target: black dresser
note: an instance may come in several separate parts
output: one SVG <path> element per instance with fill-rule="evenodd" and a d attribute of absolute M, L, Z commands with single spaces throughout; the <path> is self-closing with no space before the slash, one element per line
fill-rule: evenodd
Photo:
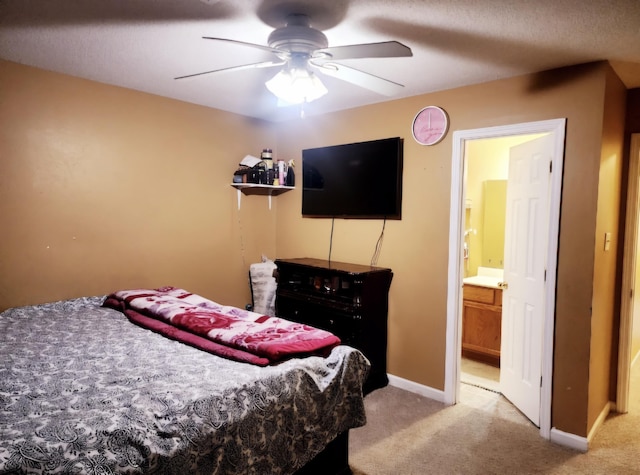
<path fill-rule="evenodd" d="M 364 387 L 365 394 L 388 384 L 386 364 L 387 337 L 388 295 L 393 275 L 391 269 L 308 258 L 276 259 L 278 285 L 276 296 L 276 314 L 282 318 L 307 324 L 330 331 L 340 338 L 342 343 L 359 349 L 371 361 L 371 370 Z"/>

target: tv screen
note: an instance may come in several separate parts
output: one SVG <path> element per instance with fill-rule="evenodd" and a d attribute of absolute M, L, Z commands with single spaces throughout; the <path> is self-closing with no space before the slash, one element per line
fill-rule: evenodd
<path fill-rule="evenodd" d="M 373 218 L 401 219 L 403 154 L 403 140 L 399 137 L 302 150 L 302 215 L 306 217 Z"/>

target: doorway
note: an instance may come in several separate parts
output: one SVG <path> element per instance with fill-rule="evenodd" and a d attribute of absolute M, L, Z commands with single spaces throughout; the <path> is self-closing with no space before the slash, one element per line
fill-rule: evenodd
<path fill-rule="evenodd" d="M 465 152 L 469 143 L 474 140 L 534 134 L 552 134 L 553 148 L 551 163 L 553 171 L 549 191 L 549 200 L 550 206 L 545 263 L 546 277 L 544 284 L 544 330 L 542 338 L 542 357 L 540 397 L 540 432 L 543 437 L 550 438 L 551 394 L 551 382 L 553 355 L 553 333 L 557 247 L 564 148 L 565 119 L 544 121 L 481 129 L 454 132 L 453 143 L 449 264 L 449 287 L 447 305 L 447 344 L 445 370 L 445 402 L 453 404 L 459 401 L 461 364 L 461 329 L 462 281 L 464 273 L 464 258 L 463 251 L 465 203 Z"/>
<path fill-rule="evenodd" d="M 628 412 L 631 368 L 640 353 L 638 344 L 634 345 L 634 332 L 637 333 L 640 328 L 640 299 L 636 296 L 639 283 L 640 264 L 638 261 L 640 257 L 640 234 L 639 230 L 640 218 L 640 134 L 632 134 L 631 141 L 628 175 L 629 179 L 627 191 L 627 205 L 625 221 L 625 232 L 620 325 L 619 335 L 616 410 L 619 414 Z"/>
<path fill-rule="evenodd" d="M 470 300 L 463 299 L 463 306 L 461 310 L 462 326 L 461 383 L 500 393 L 500 357 L 502 294 L 501 286 L 504 281 L 504 259 L 505 223 L 510 152 L 511 148 L 539 137 L 544 134 L 529 134 L 469 140 L 465 143 L 463 184 L 465 200 L 463 246 L 463 281 L 469 290 L 470 285 L 474 286 L 470 292 L 464 291 L 465 295 L 471 294 Z M 489 303 L 483 298 L 488 291 L 499 294 L 498 304 Z"/>

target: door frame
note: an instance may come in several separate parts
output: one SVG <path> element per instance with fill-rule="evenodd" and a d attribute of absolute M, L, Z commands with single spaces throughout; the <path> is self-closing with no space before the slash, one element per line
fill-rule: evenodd
<path fill-rule="evenodd" d="M 550 133 L 554 134 L 554 151 L 552 159 L 552 168 L 549 203 L 549 219 L 546 268 L 544 314 L 542 378 L 541 389 L 540 435 L 549 440 L 551 436 L 551 399 L 553 364 L 553 341 L 555 317 L 555 297 L 557 266 L 557 257 L 564 154 L 566 120 L 564 118 L 476 129 L 455 131 L 453 135 L 449 243 L 447 315 L 444 402 L 450 404 L 459 403 L 461 348 L 461 323 L 463 258 L 462 254 L 464 225 L 465 179 L 464 155 L 467 141 L 527 134 Z"/>
<path fill-rule="evenodd" d="M 636 133 L 631 135 L 630 152 L 628 170 L 627 199 L 626 207 L 623 268 L 621 291 L 621 305 L 619 339 L 617 377 L 616 400 L 615 411 L 621 413 L 628 413 L 630 382 L 630 372 L 632 361 L 632 352 L 633 301 L 636 297 L 635 282 L 638 230 L 638 222 L 640 210 L 640 163 L 640 134 Z"/>

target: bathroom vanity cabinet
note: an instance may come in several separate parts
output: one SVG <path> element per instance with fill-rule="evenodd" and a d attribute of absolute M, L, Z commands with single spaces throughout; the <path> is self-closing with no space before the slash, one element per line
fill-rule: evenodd
<path fill-rule="evenodd" d="M 472 285 L 465 283 L 463 289 L 463 313 L 462 336 L 462 355 L 467 358 L 487 363 L 497 367 L 500 366 L 501 326 L 502 306 L 502 289 L 496 288 Z"/>

